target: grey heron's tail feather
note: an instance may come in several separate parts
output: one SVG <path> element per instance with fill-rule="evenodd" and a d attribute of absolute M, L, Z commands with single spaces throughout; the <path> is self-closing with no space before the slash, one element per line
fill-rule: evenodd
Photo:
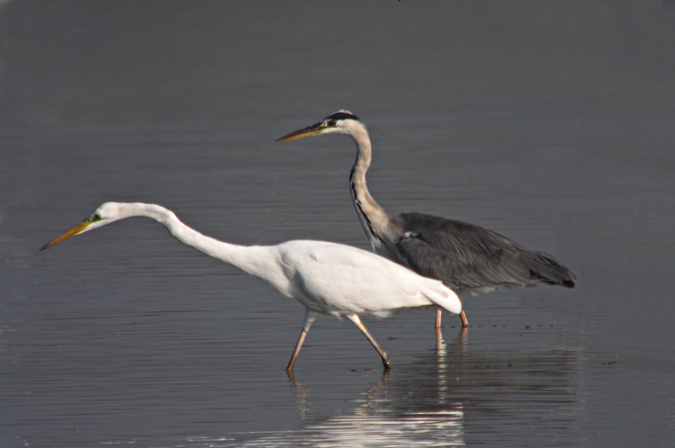
<path fill-rule="evenodd" d="M 574 287 L 576 278 L 575 274 L 556 260 L 551 256 L 541 252 L 534 252 L 532 257 L 527 259 L 526 262 L 530 270 L 532 278 L 548 284 L 559 285 L 570 288 Z"/>

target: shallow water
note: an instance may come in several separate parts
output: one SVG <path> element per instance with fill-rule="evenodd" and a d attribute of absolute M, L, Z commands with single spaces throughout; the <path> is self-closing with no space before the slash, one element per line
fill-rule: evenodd
<path fill-rule="evenodd" d="M 78 447 L 389 446 L 670 446 L 675 433 L 672 268 L 675 261 L 675 155 L 675 59 L 669 44 L 675 37 L 675 9 L 670 2 L 428 2 L 260 2 L 59 2 L 16 0 L 0 6 L 0 398 L 0 446 Z M 432 310 L 407 310 L 387 320 L 364 322 L 393 359 L 393 371 L 383 375 L 379 358 L 351 323 L 320 316 L 309 335 L 291 379 L 284 370 L 302 324 L 303 310 L 257 280 L 176 242 L 155 222 L 131 219 L 82 236 L 39 254 L 37 249 L 108 200 L 157 202 L 173 209 L 188 224 L 215 237 L 244 244 L 272 244 L 295 238 L 324 239 L 368 247 L 349 199 L 346 182 L 355 151 L 347 137 L 324 137 L 277 144 L 273 139 L 348 107 L 369 126 L 375 153 L 368 184 L 374 197 L 390 212 L 416 211 L 461 219 L 489 227 L 531 248 L 552 253 L 580 277 L 575 290 L 547 287 L 496 292 L 464 301 L 471 328 L 461 334 L 457 317 L 444 315 L 443 341 L 435 339 Z"/>

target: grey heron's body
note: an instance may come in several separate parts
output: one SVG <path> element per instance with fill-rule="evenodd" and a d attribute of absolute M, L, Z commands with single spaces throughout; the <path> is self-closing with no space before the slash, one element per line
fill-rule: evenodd
<path fill-rule="evenodd" d="M 501 288 L 521 287 L 544 283 L 573 287 L 575 276 L 571 271 L 544 253 L 531 251 L 499 234 L 476 225 L 425 214 L 407 213 L 391 216 L 370 195 L 366 182 L 366 173 L 370 166 L 372 157 L 371 143 L 366 128 L 352 112 L 342 110 L 330 115 L 320 122 L 282 137 L 276 141 L 285 141 L 319 134 L 338 133 L 349 135 L 357 144 L 357 156 L 349 177 L 349 187 L 357 214 L 375 252 L 412 269 L 424 276 L 439 279 L 461 295 L 482 293 Z M 469 325 L 463 310 L 460 316 L 464 327 Z M 436 328 L 440 327 L 441 309 L 437 311 Z"/>

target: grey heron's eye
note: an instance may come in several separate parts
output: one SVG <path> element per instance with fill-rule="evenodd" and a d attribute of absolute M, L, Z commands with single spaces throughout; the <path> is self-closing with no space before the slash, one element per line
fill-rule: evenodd
<path fill-rule="evenodd" d="M 330 127 L 334 127 L 336 125 L 336 121 L 333 119 L 332 119 L 328 121 L 327 125 Z"/>

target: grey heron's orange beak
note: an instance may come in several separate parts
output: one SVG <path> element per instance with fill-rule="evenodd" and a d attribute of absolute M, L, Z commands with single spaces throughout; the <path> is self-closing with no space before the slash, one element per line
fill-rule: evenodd
<path fill-rule="evenodd" d="M 320 122 L 310 126 L 290 133 L 286 135 L 275 140 L 276 142 L 280 142 L 293 140 L 316 135 L 323 133 L 326 128 L 326 122 Z"/>
<path fill-rule="evenodd" d="M 44 245 L 40 250 L 41 251 L 45 250 L 71 237 L 79 234 L 85 231 L 89 225 L 93 222 L 95 216 L 91 216 L 86 219 L 73 227 L 61 235 L 50 242 Z"/>

